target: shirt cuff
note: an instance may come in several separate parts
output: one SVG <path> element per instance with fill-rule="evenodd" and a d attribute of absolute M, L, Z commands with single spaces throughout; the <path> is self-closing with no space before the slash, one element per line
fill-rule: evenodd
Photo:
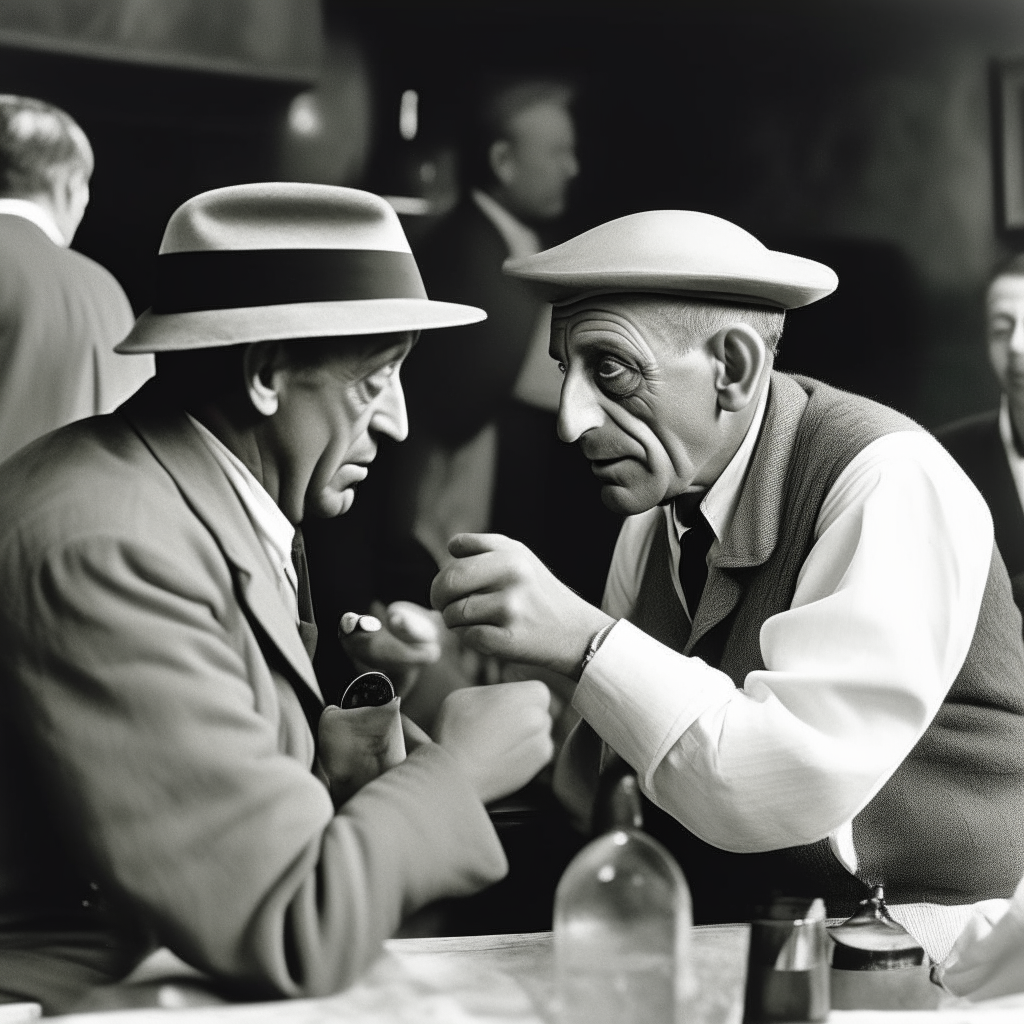
<path fill-rule="evenodd" d="M 615 624 L 582 675 L 573 698 L 573 707 L 607 743 L 637 771 L 645 787 L 668 750 L 699 716 L 712 707 L 723 705 L 734 697 L 736 688 L 730 677 L 695 657 L 684 656 L 650 637 L 625 619 Z"/>

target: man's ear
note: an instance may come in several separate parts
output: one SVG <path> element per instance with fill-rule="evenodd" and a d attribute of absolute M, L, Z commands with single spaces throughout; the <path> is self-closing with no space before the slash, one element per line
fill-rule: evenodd
<path fill-rule="evenodd" d="M 504 186 L 508 186 L 514 178 L 516 173 L 515 160 L 511 142 L 504 139 L 499 139 L 492 143 L 488 152 L 488 161 L 492 172 L 499 183 Z"/>
<path fill-rule="evenodd" d="M 269 417 L 276 413 L 279 406 L 279 399 L 281 359 L 281 347 L 278 342 L 264 341 L 248 344 L 243 355 L 243 373 L 246 390 L 251 403 L 259 414 Z"/>
<path fill-rule="evenodd" d="M 735 323 L 719 331 L 710 340 L 712 354 L 715 360 L 715 386 L 718 397 L 718 405 L 723 411 L 738 412 L 745 408 L 757 394 L 763 371 L 769 356 L 766 345 L 758 332 L 752 327 L 744 323 Z"/>

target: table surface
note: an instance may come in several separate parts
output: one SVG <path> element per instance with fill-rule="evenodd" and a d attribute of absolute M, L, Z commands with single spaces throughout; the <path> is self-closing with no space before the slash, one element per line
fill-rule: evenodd
<path fill-rule="evenodd" d="M 338 1024 L 550 1024 L 554 1021 L 553 939 L 550 932 L 520 934 L 389 940 L 382 956 L 359 983 L 343 993 L 328 998 L 247 1004 L 223 1004 L 203 988 L 202 977 L 163 950 L 133 975 L 129 982 L 98 991 L 94 1011 L 61 1017 L 62 1024 L 168 1024 L 168 1010 L 178 1024 Z M 691 946 L 697 993 L 686 1014 L 686 1024 L 741 1024 L 749 925 L 695 927 Z M 1010 1008 L 951 1008 L 922 1012 L 833 1011 L 829 1020 L 835 1024 L 974 1024 L 1020 1024 L 1023 1003 Z"/>

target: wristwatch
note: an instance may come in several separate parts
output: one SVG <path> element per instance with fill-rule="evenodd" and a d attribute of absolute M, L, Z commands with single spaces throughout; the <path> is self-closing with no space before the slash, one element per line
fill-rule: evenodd
<path fill-rule="evenodd" d="M 579 675 L 581 676 L 598 651 L 608 634 L 616 623 L 612 622 L 603 627 L 594 634 L 589 643 L 586 650 L 581 663 Z"/>

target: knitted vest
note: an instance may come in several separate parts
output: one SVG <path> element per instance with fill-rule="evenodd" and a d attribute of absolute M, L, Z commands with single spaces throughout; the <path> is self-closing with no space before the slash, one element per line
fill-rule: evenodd
<path fill-rule="evenodd" d="M 690 882 L 698 921 L 747 918 L 753 906 L 777 894 L 824 895 L 831 915 L 847 915 L 865 894 L 866 883 L 882 882 L 890 902 L 930 901 L 953 904 L 1010 895 L 1024 872 L 1024 653 L 1020 621 L 1001 556 L 995 547 L 974 638 L 958 677 L 925 734 L 889 780 L 854 819 L 853 832 L 859 867 L 856 879 L 838 862 L 827 842 L 757 854 L 733 854 L 708 846 L 653 804 L 646 807 L 648 829 L 674 852 Z M 764 421 L 730 533 L 712 564 L 692 630 L 675 594 L 666 528 L 655 534 L 632 622 L 660 642 L 724 670 L 740 688 L 749 672 L 765 669 L 759 643 L 760 626 L 771 616 L 790 608 L 799 572 L 814 542 L 814 529 L 824 498 L 848 463 L 871 442 L 891 432 L 922 429 L 893 410 L 811 380 L 774 374 Z"/>

